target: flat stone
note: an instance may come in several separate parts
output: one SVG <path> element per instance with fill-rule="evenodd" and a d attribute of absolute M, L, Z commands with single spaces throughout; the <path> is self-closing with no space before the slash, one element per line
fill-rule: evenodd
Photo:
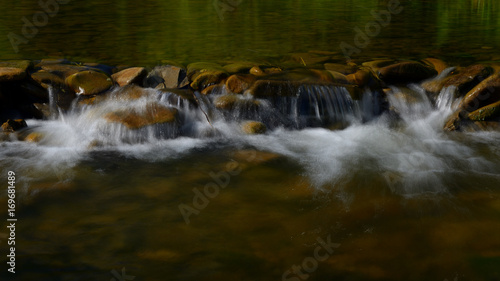
<path fill-rule="evenodd" d="M 0 67 L 0 82 L 4 82 L 17 81 L 24 79 L 26 76 L 26 71 L 20 68 L 8 67 Z"/>
<path fill-rule="evenodd" d="M 113 83 L 110 77 L 103 73 L 91 70 L 86 71 L 78 72 L 66 78 L 65 82 L 73 91 L 79 95 L 96 95 L 101 93 L 107 90 L 113 86 Z"/>
<path fill-rule="evenodd" d="M 226 86 L 228 90 L 234 93 L 239 94 L 243 93 L 246 90 L 256 81 L 256 78 L 252 75 L 248 75 L 234 74 L 236 75 L 231 75 L 226 81 Z"/>
<path fill-rule="evenodd" d="M 143 67 L 133 67 L 131 68 L 125 69 L 116 73 L 111 76 L 116 83 L 120 86 L 124 86 L 126 85 L 133 84 L 142 85 L 144 79 L 147 75 L 148 74 L 145 68 Z"/>
<path fill-rule="evenodd" d="M 418 62 L 413 62 L 402 62 L 387 66 L 383 67 L 378 70 L 380 79 L 389 84 L 399 84 L 404 83 L 419 82 L 437 75 L 437 71 L 432 67 L 427 66 L 422 64 Z"/>
<path fill-rule="evenodd" d="M 152 125 L 156 124 L 173 123 L 177 120 L 178 116 L 178 110 L 174 108 L 162 106 L 155 103 L 153 104 L 148 104 L 145 112 L 139 113 L 134 112 L 125 110 L 112 112 L 105 116 L 106 119 L 112 122 L 116 122 L 120 123 L 124 125 L 130 129 L 138 129 L 143 127 Z"/>
<path fill-rule="evenodd" d="M 144 81 L 144 86 L 147 87 L 159 89 L 168 88 L 181 88 L 187 86 L 189 82 L 186 75 L 186 70 L 177 66 L 167 65 L 157 66 L 149 73 Z"/>
<path fill-rule="evenodd" d="M 3 123 L 1 127 L 4 132 L 14 132 L 27 127 L 26 121 L 22 119 L 18 119 L 12 120 L 13 119 L 9 119 L 4 123 Z"/>

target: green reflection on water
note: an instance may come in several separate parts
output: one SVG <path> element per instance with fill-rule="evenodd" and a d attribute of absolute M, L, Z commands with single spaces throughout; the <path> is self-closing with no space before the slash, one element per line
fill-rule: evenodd
<path fill-rule="evenodd" d="M 50 18 L 48 24 L 39 28 L 38 33 L 28 43 L 19 45 L 19 54 L 14 52 L 7 36 L 11 31 L 21 36 L 23 24 L 22 17 L 32 19 L 34 14 L 41 10 L 37 0 L 18 2 L 3 1 L 0 5 L 0 59 L 23 58 L 37 59 L 49 57 L 62 57 L 84 61 L 98 61 L 113 64 L 155 64 L 167 59 L 189 62 L 204 60 L 250 60 L 284 55 L 289 53 L 313 50 L 324 50 L 338 52 L 341 59 L 339 44 L 343 41 L 352 44 L 355 36 L 354 27 L 364 28 L 373 18 L 370 11 L 385 10 L 389 0 L 313 1 L 242 1 L 235 10 L 224 12 L 224 21 L 220 20 L 211 0 L 159 1 L 155 0 L 133 1 L 74 1 L 60 6 L 58 14 Z M 359 55 L 353 57 L 362 59 L 379 56 L 413 57 L 446 56 L 451 59 L 461 56 L 471 56 L 481 60 L 500 59 L 492 54 L 491 48 L 499 48 L 500 40 L 499 2 L 494 0 L 400 1 L 404 9 L 401 14 L 392 16 L 391 23 L 381 31 Z"/>

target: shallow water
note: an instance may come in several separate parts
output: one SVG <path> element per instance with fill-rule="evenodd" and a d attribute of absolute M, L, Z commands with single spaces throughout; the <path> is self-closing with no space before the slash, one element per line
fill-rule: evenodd
<path fill-rule="evenodd" d="M 439 280 L 495 280 L 499 278 L 500 232 L 500 134 L 495 132 L 471 133 L 446 133 L 441 130 L 443 123 L 456 106 L 448 89 L 443 91 L 436 106 L 423 96 L 416 84 L 409 90 L 417 102 L 402 102 L 396 87 L 389 96 L 390 104 L 402 117 L 396 122 L 387 114 L 366 123 L 354 118 L 346 129 L 334 131 L 322 128 L 293 129 L 279 126 L 264 135 L 248 136 L 240 132 L 234 120 L 214 113 L 213 126 L 220 132 L 210 137 L 199 133 L 210 129 L 210 124 L 195 110 L 170 100 L 158 92 L 148 89 L 151 95 L 129 102 L 112 99 L 97 106 L 73 111 L 48 121 L 27 121 L 34 130 L 47 134 L 39 144 L 14 141 L 0 143 L 1 174 L 11 170 L 16 172 L 18 197 L 16 239 L 16 280 L 108 280 L 114 277 L 112 270 L 143 280 L 280 280 Z M 158 102 L 166 102 L 179 108 L 193 125 L 183 136 L 171 140 L 145 131 L 139 140 L 120 126 L 102 122 L 103 114 L 116 107 L 141 107 L 155 97 Z M 321 262 L 311 258 L 320 244 L 319 239 L 333 243 L 332 253 L 321 250 Z M 290 273 L 294 265 L 301 266 L 301 273 Z M 6 194 L 2 194 L 1 205 L 6 205 Z M 95 139 L 102 140 L 100 145 L 91 145 Z M 0 234 L 4 240 L 8 234 L 4 229 Z M 8 216 L 2 207 L 1 217 Z M 8 251 L 2 243 L 1 252 Z"/>

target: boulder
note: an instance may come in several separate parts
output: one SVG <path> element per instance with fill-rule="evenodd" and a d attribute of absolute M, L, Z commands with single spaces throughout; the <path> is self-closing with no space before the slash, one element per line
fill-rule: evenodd
<path fill-rule="evenodd" d="M 26 71 L 23 70 L 19 68 L 9 67 L 0 67 L 0 82 L 5 82 L 18 81 L 24 79 L 26 76 Z"/>
<path fill-rule="evenodd" d="M 120 86 L 123 86 L 131 84 L 136 84 L 140 86 L 142 86 L 144 78 L 146 77 L 148 73 L 144 67 L 133 67 L 122 70 L 116 73 L 111 76 L 116 83 Z"/>
<path fill-rule="evenodd" d="M 234 63 L 226 65 L 223 67 L 225 71 L 232 74 L 239 73 L 249 73 L 250 69 L 256 65 L 256 64 L 249 62 L 236 62 L 238 63 Z"/>
<path fill-rule="evenodd" d="M 226 72 L 226 71 L 223 67 L 216 63 L 204 62 L 195 62 L 197 63 L 192 63 L 187 66 L 187 76 L 189 79 L 189 81 L 194 81 L 199 74 L 203 72 L 209 71 L 216 72 Z"/>
<path fill-rule="evenodd" d="M 12 120 L 13 119 L 9 119 L 4 123 L 3 123 L 1 127 L 4 132 L 14 132 L 27 127 L 26 121 L 22 119 L 18 119 Z"/>
<path fill-rule="evenodd" d="M 324 66 L 325 69 L 330 71 L 334 71 L 342 74 L 345 75 L 351 74 L 356 72 L 358 67 L 354 65 L 347 65 L 335 63 L 325 63 Z"/>
<path fill-rule="evenodd" d="M 255 121 L 246 121 L 241 124 L 242 131 L 246 134 L 252 135 L 257 134 L 262 134 L 266 133 L 267 129 L 266 125 L 261 122 Z"/>
<path fill-rule="evenodd" d="M 460 104 L 460 109 L 465 111 L 470 112 L 474 111 L 480 108 L 498 101 L 500 98 L 500 72 L 490 76 L 481 82 L 467 93 L 467 94 L 462 100 Z"/>
<path fill-rule="evenodd" d="M 51 86 L 57 87 L 61 87 L 65 85 L 65 81 L 62 75 L 52 72 L 47 71 L 42 69 L 38 71 L 31 74 L 31 78 L 40 86 L 46 89 L 48 89 L 50 85 Z"/>
<path fill-rule="evenodd" d="M 253 99 L 241 98 L 241 96 L 232 94 L 227 94 L 229 95 L 222 95 L 217 97 L 214 101 L 214 106 L 219 109 L 227 110 L 231 110 L 237 108 L 248 110 L 252 110 L 257 108 L 260 104 L 258 100 Z"/>
<path fill-rule="evenodd" d="M 68 77 L 65 81 L 67 86 L 72 90 L 79 95 L 96 95 L 101 93 L 107 90 L 113 86 L 113 83 L 110 77 L 103 73 L 91 70 L 79 72 Z"/>
<path fill-rule="evenodd" d="M 443 61 L 439 59 L 433 58 L 427 58 L 421 61 L 430 66 L 431 66 L 437 71 L 438 75 L 444 70 L 449 67 L 448 64 Z"/>
<path fill-rule="evenodd" d="M 491 104 L 483 107 L 470 113 L 468 116 L 469 119 L 473 121 L 485 121 L 500 117 L 500 101 Z"/>
<path fill-rule="evenodd" d="M 457 71 L 457 73 L 439 80 L 435 80 L 426 82 L 421 85 L 429 94 L 437 95 L 442 89 L 446 87 L 455 86 L 457 90 L 455 98 L 462 97 L 475 86 L 490 75 L 493 71 L 492 67 L 480 65 L 472 65 L 461 70 Z"/>
<path fill-rule="evenodd" d="M 231 76 L 227 79 L 226 84 L 227 89 L 233 93 L 237 94 L 241 94 L 242 93 L 250 87 L 256 80 L 256 78 L 252 75 L 246 75 L 236 74 Z"/>
<path fill-rule="evenodd" d="M 209 86 L 213 85 L 218 84 L 228 77 L 228 76 L 227 72 L 223 71 L 213 70 L 208 70 L 203 72 L 202 72 L 198 75 L 196 77 L 192 83 L 190 85 L 192 89 L 197 90 L 202 90 Z"/>
<path fill-rule="evenodd" d="M 164 65 L 155 67 L 147 76 L 144 81 L 144 86 L 147 87 L 159 89 L 168 88 L 181 88 L 187 86 L 189 82 L 186 75 L 186 70 L 177 66 L 168 65 Z"/>
<path fill-rule="evenodd" d="M 304 65 L 309 67 L 317 65 L 322 64 L 330 60 L 331 60 L 331 56 L 328 56 L 311 53 L 295 53 L 291 55 L 292 60 L 293 60 Z"/>
<path fill-rule="evenodd" d="M 146 106 L 146 110 L 140 113 L 132 111 L 126 110 L 111 112 L 104 117 L 111 122 L 115 122 L 120 123 L 124 125 L 128 128 L 133 130 L 142 128 L 143 127 L 157 124 L 172 123 L 177 122 L 178 118 L 178 110 L 174 108 L 162 106 L 155 103 L 151 103 Z"/>
<path fill-rule="evenodd" d="M 402 84 L 418 82 L 432 77 L 437 75 L 437 71 L 432 67 L 423 64 L 418 62 L 409 61 L 407 62 L 402 62 L 383 67 L 378 70 L 380 79 L 389 84 Z"/>
<path fill-rule="evenodd" d="M 91 68 L 79 65 L 59 64 L 49 64 L 41 66 L 41 69 L 46 71 L 57 75 L 65 79 L 70 76 L 79 72 L 87 70 L 91 70 L 89 69 Z"/>

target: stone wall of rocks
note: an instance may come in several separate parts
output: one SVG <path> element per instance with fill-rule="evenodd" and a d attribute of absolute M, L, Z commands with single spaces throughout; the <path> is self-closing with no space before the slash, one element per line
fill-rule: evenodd
<path fill-rule="evenodd" d="M 334 85 L 346 87 L 353 99 L 361 99 L 365 88 L 384 93 L 389 85 L 403 85 L 425 81 L 422 85 L 430 98 L 435 98 L 444 87 L 455 87 L 456 98 L 461 100 L 459 109 L 443 127 L 447 130 L 471 130 L 498 129 L 500 118 L 500 66 L 495 64 L 481 64 L 463 67 L 457 67 L 447 75 L 431 80 L 449 67 L 446 63 L 438 59 L 430 58 L 419 61 L 404 61 L 389 59 L 378 60 L 356 63 L 339 63 L 326 54 L 312 52 L 292 55 L 281 63 L 273 64 L 249 62 L 232 62 L 223 64 L 200 62 L 184 65 L 174 62 L 168 62 L 150 69 L 143 67 L 110 66 L 92 63 L 76 63 L 61 59 L 49 59 L 37 61 L 20 60 L 0 62 L 0 123 L 3 123 L 2 129 L 6 132 L 19 130 L 27 124 L 22 120 L 27 118 L 46 119 L 50 116 L 49 100 L 61 111 L 67 110 L 76 104 L 94 104 L 116 87 L 126 88 L 130 86 L 173 91 L 195 105 L 196 97 L 192 94 L 197 90 L 203 95 L 210 95 L 223 92 L 227 95 L 217 100 L 216 107 L 229 110 L 234 95 L 247 94 L 255 98 L 265 98 L 295 96 L 299 87 L 303 85 Z M 389 110 L 383 97 L 379 102 L 384 110 Z M 171 120 L 172 110 L 164 120 Z M 148 117 L 147 125 L 155 121 Z"/>

